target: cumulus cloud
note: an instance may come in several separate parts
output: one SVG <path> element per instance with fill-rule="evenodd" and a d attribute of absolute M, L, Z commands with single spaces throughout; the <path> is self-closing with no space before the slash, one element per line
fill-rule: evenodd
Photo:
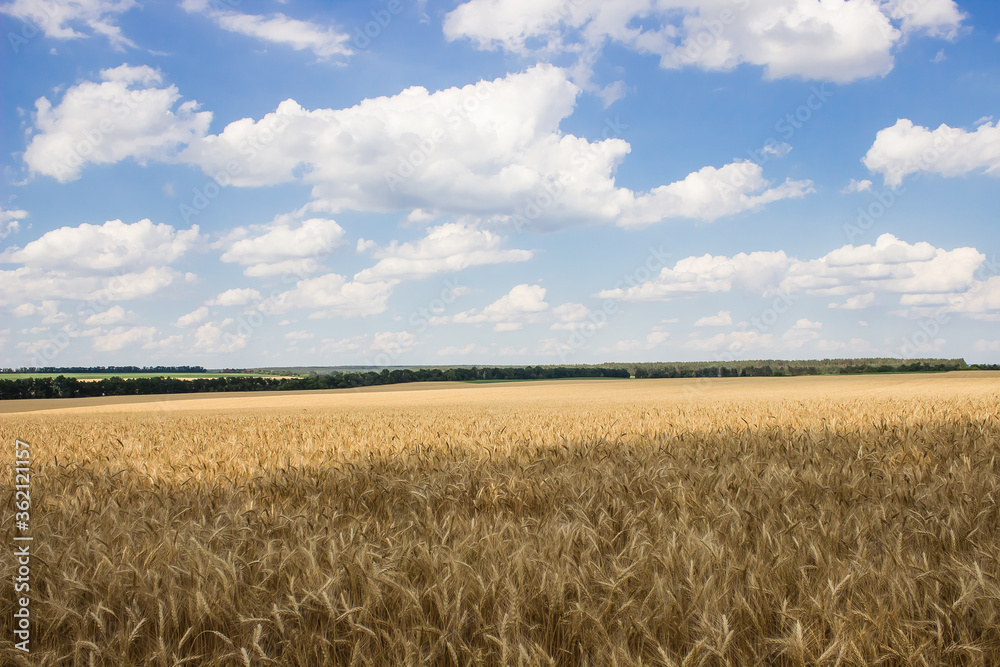
<path fill-rule="evenodd" d="M 380 259 L 377 264 L 356 274 L 355 280 L 366 282 L 384 280 L 424 278 L 439 273 L 452 273 L 472 266 L 527 261 L 534 255 L 530 250 L 502 249 L 503 237 L 489 231 L 478 229 L 464 223 L 448 223 L 430 229 L 425 238 L 415 243 L 392 243 L 387 247 L 376 251 L 375 256 Z"/>
<path fill-rule="evenodd" d="M 139 327 L 125 327 L 119 326 L 94 338 L 93 347 L 95 351 L 104 352 L 110 352 L 117 351 L 125 347 L 140 343 L 145 344 L 151 343 L 156 333 L 156 328 L 151 326 Z"/>
<path fill-rule="evenodd" d="M 699 319 L 693 325 L 697 327 L 716 326 L 727 326 L 732 325 L 733 322 L 730 311 L 721 311 L 713 316 L 706 316 Z"/>
<path fill-rule="evenodd" d="M 822 341 L 819 331 L 823 327 L 822 323 L 813 321 L 804 318 L 800 319 L 781 336 L 780 341 L 782 348 L 787 349 L 791 348 L 794 349 L 800 348 L 808 344 L 818 345 L 824 349 L 832 349 L 830 341 Z"/>
<path fill-rule="evenodd" d="M 751 291 L 765 292 L 785 274 L 794 260 L 781 251 L 740 253 L 732 257 L 706 255 L 679 260 L 673 267 L 664 267 L 654 279 L 633 286 L 600 291 L 596 296 L 632 301 L 660 301 L 703 293 L 728 292 L 737 284 Z"/>
<path fill-rule="evenodd" d="M 126 311 L 121 305 L 116 305 L 104 311 L 96 313 L 84 319 L 84 324 L 89 325 L 107 326 L 108 325 L 117 324 L 126 320 L 135 318 L 136 314 L 131 311 Z"/>
<path fill-rule="evenodd" d="M 146 219 L 129 225 L 115 219 L 100 225 L 83 224 L 76 227 L 63 227 L 49 232 L 22 247 L 11 247 L 0 254 L 0 263 L 23 265 L 12 270 L 0 270 L 0 303 L 22 303 L 26 301 L 46 299 L 98 299 L 106 301 L 122 301 L 149 296 L 170 285 L 191 278 L 191 274 L 184 276 L 169 266 L 196 245 L 201 238 L 197 227 L 178 231 L 169 225 L 153 223 Z"/>
<path fill-rule="evenodd" d="M 726 351 L 734 353 L 751 349 L 772 347 L 774 343 L 774 336 L 768 333 L 762 334 L 755 331 L 736 331 L 728 333 L 719 333 L 709 337 L 697 337 L 685 342 L 683 346 L 686 349 L 707 352 L 713 352 Z"/>
<path fill-rule="evenodd" d="M 909 119 L 899 119 L 894 125 L 879 131 L 873 144 L 863 159 L 864 164 L 873 172 L 882 174 L 885 184 L 890 187 L 898 187 L 907 176 L 918 173 L 926 173 L 952 177 L 980 171 L 994 175 L 1000 174 L 1000 121 L 995 123 L 985 122 L 972 131 L 950 127 L 944 124 L 933 130 L 926 127 L 914 125 Z"/>
<path fill-rule="evenodd" d="M 629 227 L 653 223 L 668 218 L 687 218 L 709 221 L 748 210 L 756 210 L 769 203 L 790 198 L 800 198 L 814 191 L 811 181 L 786 179 L 784 183 L 772 188 L 770 182 L 764 179 L 762 166 L 749 161 L 738 161 L 719 168 L 707 166 L 677 182 L 655 188 L 646 194 L 632 195 L 619 218 L 619 225 Z"/>
<path fill-rule="evenodd" d="M 582 304 L 574 303 L 566 303 L 556 307 L 551 311 L 558 321 L 551 325 L 550 330 L 567 330 L 574 331 L 580 329 L 595 330 L 607 326 L 607 317 L 595 316 L 590 309 Z"/>
<path fill-rule="evenodd" d="M 262 296 L 258 290 L 250 288 L 233 288 L 223 292 L 207 302 L 206 305 L 213 306 L 244 306 L 257 303 L 261 300 Z"/>
<path fill-rule="evenodd" d="M 828 308 L 852 310 L 861 309 L 871 307 L 875 302 L 875 295 L 873 291 L 868 293 L 855 295 L 848 298 L 842 303 L 830 303 Z"/>
<path fill-rule="evenodd" d="M 496 49 L 543 58 L 574 53 L 588 78 L 590 65 L 605 45 L 612 42 L 639 53 L 658 57 L 662 68 L 696 67 L 707 70 L 729 70 L 743 63 L 764 67 L 766 78 L 794 77 L 842 82 L 886 74 L 894 67 L 893 50 L 908 34 L 920 33 L 949 39 L 958 32 L 964 17 L 952 0 L 890 1 L 859 0 L 829 1 L 772 0 L 752 2 L 725 0 L 573 0 L 539 0 L 529 3 L 518 0 L 468 0 L 445 16 L 444 33 L 449 40 L 468 39 L 480 49 Z"/>
<path fill-rule="evenodd" d="M 940 294 L 918 294 L 906 295 L 902 298 L 901 305 L 910 307 L 908 314 L 919 317 L 929 317 L 942 313 L 962 313 L 974 319 L 990 321 L 1000 321 L 1000 276 L 994 276 L 974 282 L 968 290 L 960 293 Z"/>
<path fill-rule="evenodd" d="M 220 3 L 211 3 L 207 0 L 183 0 L 181 5 L 187 12 L 204 14 L 222 29 L 276 44 L 286 46 L 299 51 L 308 50 L 321 59 L 328 59 L 337 56 L 350 56 L 353 52 L 348 43 L 351 35 L 338 31 L 334 27 L 291 18 L 282 13 L 275 13 L 268 16 L 246 14 L 227 8 L 222 8 Z"/>
<path fill-rule="evenodd" d="M 859 181 L 852 178 L 847 185 L 841 191 L 842 194 L 846 194 L 870 191 L 872 184 L 872 180 L 864 179 Z"/>
<path fill-rule="evenodd" d="M 1000 353 L 1000 340 L 995 340 L 979 339 L 974 343 L 973 348 L 978 352 L 989 352 Z"/>
<path fill-rule="evenodd" d="M 178 318 L 175 323 L 175 326 L 184 328 L 201 322 L 205 320 L 209 313 L 208 307 L 202 306 Z"/>
<path fill-rule="evenodd" d="M 502 78 L 433 92 L 414 86 L 393 96 L 367 99 L 352 108 L 307 110 L 290 98 L 256 122 L 248 117 L 228 124 L 219 134 L 208 135 L 209 112 L 195 112 L 195 102 L 186 102 L 172 110 L 178 98 L 175 88 L 156 88 L 161 76 L 155 69 L 123 67 L 104 71 L 105 83 L 84 82 L 70 89 L 54 111 L 45 97 L 38 101 L 37 130 L 24 158 L 31 169 L 66 181 L 78 177 L 83 164 L 124 160 L 182 162 L 194 165 L 228 185 L 249 187 L 298 182 L 311 187 L 312 200 L 303 212 L 378 211 L 410 210 L 423 222 L 445 213 L 487 220 L 490 224 L 547 229 L 583 224 L 615 223 L 633 227 L 670 219 L 690 218 L 707 221 L 812 192 L 811 182 L 787 180 L 776 185 L 765 179 L 760 165 L 746 161 L 707 167 L 644 193 L 617 186 L 614 172 L 631 147 L 619 137 L 593 141 L 560 131 L 560 123 L 573 112 L 580 89 L 563 69 L 544 64 Z M 117 125 L 102 134 L 97 125 L 128 101 L 132 106 Z M 96 131 L 99 138 L 92 150 L 70 162 L 77 143 Z M 130 91 L 129 85 L 141 83 L 148 87 Z"/>
<path fill-rule="evenodd" d="M 601 291 L 597 296 L 632 301 L 657 301 L 713 292 L 728 292 L 738 287 L 746 293 L 763 295 L 804 292 L 809 294 L 834 296 L 860 295 L 853 305 L 860 308 L 868 297 L 860 296 L 877 291 L 904 294 L 933 294 L 965 291 L 973 285 L 977 269 L 986 257 L 974 248 L 941 249 L 924 242 L 911 244 L 884 233 L 872 244 L 858 246 L 846 245 L 817 259 L 803 260 L 787 256 L 783 251 L 740 253 L 732 257 L 707 255 L 679 260 L 673 267 L 664 267 L 656 277 L 638 285 Z"/>
<path fill-rule="evenodd" d="M 456 323 L 471 324 L 494 323 L 494 331 L 501 332 L 519 330 L 527 323 L 539 321 L 541 315 L 549 309 L 549 304 L 545 301 L 546 289 L 538 285 L 521 284 L 514 287 L 505 295 L 481 310 L 471 310 L 456 314 L 450 318 L 434 318 L 431 323 L 438 323 L 449 320 Z"/>
<path fill-rule="evenodd" d="M 21 248 L 13 247 L 0 254 L 0 262 L 24 264 L 40 268 L 79 272 L 135 271 L 154 265 L 165 265 L 176 261 L 200 241 L 199 229 L 196 225 L 186 230 L 178 230 L 167 224 L 154 224 L 148 218 L 129 224 L 116 219 L 97 225 L 84 223 L 74 227 L 62 227 L 48 232 Z"/>
<path fill-rule="evenodd" d="M 69 321 L 72 316 L 59 310 L 59 301 L 49 300 L 43 300 L 37 305 L 30 303 L 23 303 L 12 309 L 12 313 L 16 317 L 40 316 L 43 324 L 59 324 Z"/>
<path fill-rule="evenodd" d="M 643 339 L 634 339 L 622 340 L 609 347 L 601 348 L 600 352 L 629 352 L 651 350 L 664 344 L 669 338 L 669 333 L 664 331 L 652 331 Z"/>
<path fill-rule="evenodd" d="M 218 244 L 226 249 L 221 258 L 222 262 L 237 263 L 245 266 L 244 274 L 253 277 L 264 277 L 285 274 L 304 275 L 315 272 L 321 268 L 319 260 L 344 244 L 344 230 L 333 220 L 321 218 L 306 219 L 296 226 L 282 215 L 273 225 L 249 228 L 236 227 Z"/>
<path fill-rule="evenodd" d="M 195 333 L 194 350 L 201 353 L 210 354 L 229 353 L 245 348 L 251 336 L 245 331 L 229 330 L 234 321 L 232 318 L 227 318 L 220 322 L 207 322 L 198 327 Z"/>
<path fill-rule="evenodd" d="M 396 356 L 400 355 L 413 349 L 415 346 L 416 337 L 411 333 L 404 331 L 398 332 L 383 332 L 374 334 L 369 346 L 369 350 Z"/>
<path fill-rule="evenodd" d="M 19 230 L 21 221 L 28 217 L 27 211 L 18 209 L 12 210 L 6 210 L 0 207 L 0 240 L 2 240 Z"/>
<path fill-rule="evenodd" d="M 160 72 L 148 66 L 134 67 L 127 65 L 101 71 L 101 82 L 85 81 L 69 88 L 56 106 L 44 96 L 35 101 L 34 123 L 36 131 L 23 156 L 31 172 L 50 176 L 63 183 L 78 179 L 85 164 L 111 164 L 130 157 L 140 164 L 150 161 L 172 161 L 177 150 L 206 134 L 212 117 L 211 112 L 197 112 L 197 102 L 186 101 L 174 108 L 181 96 L 175 86 L 155 87 L 163 81 Z"/>
<path fill-rule="evenodd" d="M 276 312 L 284 312 L 295 309 L 307 309 L 312 311 L 310 318 L 335 317 L 353 317 L 379 314 L 386 310 L 386 303 L 396 283 L 391 281 L 368 282 L 348 281 L 342 275 L 332 273 L 298 281 L 295 287 L 277 296 L 274 305 Z"/>
<path fill-rule="evenodd" d="M 62 2 L 53 2 L 49 0 L 13 0 L 0 7 L 0 12 L 21 20 L 37 27 L 49 38 L 60 39 L 74 39 L 96 35 L 106 38 L 114 49 L 120 51 L 127 47 L 135 47 L 134 43 L 123 35 L 120 28 L 116 23 L 118 16 L 136 6 L 135 0 L 77 0 Z"/>

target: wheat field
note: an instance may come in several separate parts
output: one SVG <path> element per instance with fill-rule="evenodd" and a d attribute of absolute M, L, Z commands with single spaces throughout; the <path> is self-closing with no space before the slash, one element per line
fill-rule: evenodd
<path fill-rule="evenodd" d="M 1000 372 L 915 375 L 684 380 L 588 380 L 476 385 L 444 383 L 332 392 L 10 402 L 0 408 L 0 441 L 4 442 L 0 533 L 6 546 L 14 543 L 13 442 L 18 437 L 32 445 L 32 653 L 26 656 L 12 645 L 14 559 L 0 560 L 5 591 L 0 603 L 0 664 L 26 665 L 1000 665 Z"/>

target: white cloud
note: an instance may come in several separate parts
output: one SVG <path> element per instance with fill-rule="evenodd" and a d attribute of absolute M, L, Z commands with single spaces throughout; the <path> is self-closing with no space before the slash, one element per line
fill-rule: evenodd
<path fill-rule="evenodd" d="M 386 309 L 386 301 L 392 292 L 395 282 L 347 282 L 344 276 L 332 273 L 298 281 L 295 287 L 279 295 L 275 301 L 275 310 L 280 313 L 293 309 L 308 309 L 313 311 L 310 317 L 355 317 L 383 313 Z"/>
<path fill-rule="evenodd" d="M 498 332 L 520 330 L 525 323 L 536 322 L 544 312 L 548 310 L 549 304 L 545 301 L 546 289 L 538 285 L 520 284 L 511 289 L 509 293 L 479 311 L 471 310 L 459 313 L 449 319 L 453 322 L 471 324 L 494 323 L 494 330 Z"/>
<path fill-rule="evenodd" d="M 261 277 L 285 274 L 305 275 L 320 270 L 319 260 L 344 244 L 344 231 L 334 220 L 315 218 L 304 220 L 296 228 L 282 215 L 270 226 L 248 228 L 240 227 L 233 229 L 219 245 L 226 248 L 220 259 L 224 262 L 237 263 L 245 266 L 244 274 L 253 277 Z"/>
<path fill-rule="evenodd" d="M 658 301 L 710 292 L 728 292 L 738 285 L 745 292 L 765 295 L 803 292 L 820 295 L 864 295 L 876 291 L 910 294 L 928 294 L 964 291 L 974 284 L 974 273 L 986 257 L 974 248 L 964 247 L 949 251 L 925 243 L 909 244 L 889 234 L 882 234 L 873 245 L 846 245 L 820 258 L 806 261 L 788 257 L 783 251 L 740 253 L 732 257 L 707 255 L 679 260 L 674 267 L 664 267 L 656 278 L 635 286 L 601 291 L 595 296 L 632 301 Z M 861 307 L 867 297 L 862 296 L 852 304 Z"/>
<path fill-rule="evenodd" d="M 627 352 L 651 350 L 665 343 L 669 338 L 670 333 L 662 331 L 652 331 L 644 339 L 640 340 L 636 339 L 624 340 L 619 341 L 612 346 L 599 349 L 602 352 Z"/>
<path fill-rule="evenodd" d="M 860 294 L 849 297 L 843 304 L 833 303 L 829 303 L 829 308 L 852 310 L 868 308 L 875 304 L 875 295 L 873 291 L 868 293 Z"/>
<path fill-rule="evenodd" d="M 416 337 L 411 333 L 404 331 L 398 332 L 383 332 L 374 334 L 371 342 L 369 346 L 369 350 L 376 352 L 386 353 L 395 357 L 411 350 L 415 347 L 415 343 Z"/>
<path fill-rule="evenodd" d="M 129 225 L 115 219 L 100 225 L 82 224 L 76 227 L 63 227 L 51 231 L 21 248 L 12 246 L 0 254 L 0 263 L 18 263 L 23 265 L 12 270 L 0 270 L 0 303 L 17 304 L 35 300 L 54 299 L 125 301 L 149 296 L 178 281 L 193 279 L 193 274 L 183 275 L 166 265 L 181 257 L 201 240 L 197 227 L 179 231 L 166 224 L 155 225 L 147 219 Z"/>
<path fill-rule="evenodd" d="M 902 305 L 911 307 L 909 314 L 920 317 L 929 317 L 939 313 L 962 313 L 974 319 L 990 321 L 1000 321 L 1000 277 L 995 275 L 985 280 L 975 281 L 968 290 L 958 293 L 930 293 L 906 295 L 901 300 Z"/>
<path fill-rule="evenodd" d="M 698 257 L 689 257 L 678 261 L 673 268 L 664 267 L 656 278 L 638 285 L 601 291 L 596 296 L 603 298 L 612 298 L 633 301 L 657 301 L 712 292 L 729 292 L 736 283 L 751 291 L 766 291 L 784 275 L 795 260 L 786 256 L 783 251 L 767 252 L 740 253 L 732 257 L 705 255 Z"/>
<path fill-rule="evenodd" d="M 96 300 L 100 302 L 109 301 L 125 301 L 150 296 L 172 284 L 181 277 L 179 273 L 168 267 L 151 267 L 142 272 L 116 274 L 108 277 L 86 276 L 59 271 L 50 271 L 29 267 L 21 267 L 13 270 L 0 270 L 0 304 L 20 304 L 27 300 L 49 299 Z"/>
<path fill-rule="evenodd" d="M 743 62 L 764 67 L 766 78 L 796 77 L 844 82 L 886 74 L 893 68 L 893 49 L 909 34 L 918 32 L 946 38 L 954 37 L 964 17 L 951 0 L 923 0 L 915 10 L 909 0 L 892 0 L 882 3 L 871 0 L 769 0 L 761 2 L 722 0 L 575 0 L 569 3 L 564 0 L 469 0 L 445 16 L 444 33 L 449 40 L 468 38 L 480 49 L 498 49 L 543 58 L 575 53 L 584 78 L 589 77 L 589 67 L 605 44 L 613 42 L 639 53 L 658 56 L 662 67 L 671 69 L 691 66 L 709 70 L 730 70 Z"/>
<path fill-rule="evenodd" d="M 261 300 L 262 296 L 258 290 L 250 288 L 234 288 L 222 292 L 205 304 L 211 306 L 244 306 L 257 303 Z"/>
<path fill-rule="evenodd" d="M 1000 352 L 1000 340 L 993 340 L 979 339 L 974 343 L 973 348 L 978 352 Z"/>
<path fill-rule="evenodd" d="M 726 351 L 736 353 L 747 350 L 773 347 L 773 334 L 761 334 L 755 331 L 735 331 L 728 333 L 719 333 L 707 338 L 701 337 L 689 340 L 682 346 L 686 349 L 708 352 Z"/>
<path fill-rule="evenodd" d="M 246 347 L 250 337 L 248 333 L 240 331 L 234 332 L 225 330 L 233 323 L 232 318 L 228 318 L 219 323 L 208 322 L 199 326 L 195 333 L 195 350 L 202 353 L 227 353 L 237 351 Z"/>
<path fill-rule="evenodd" d="M 871 190 L 872 184 L 872 180 L 864 179 L 859 181 L 853 178 L 852 178 L 848 184 L 840 192 L 844 194 L 863 192 Z"/>
<path fill-rule="evenodd" d="M 862 161 L 872 172 L 881 173 L 888 187 L 898 187 L 907 176 L 917 173 L 927 173 L 950 177 L 959 176 L 978 171 L 993 175 L 1000 174 L 1000 122 L 993 123 L 985 122 L 972 131 L 968 131 L 943 124 L 934 130 L 921 126 L 917 126 L 907 119 L 899 119 L 894 125 L 879 131 L 873 144 Z"/>
<path fill-rule="evenodd" d="M 184 328 L 201 322 L 205 320 L 209 313 L 208 307 L 202 306 L 193 311 L 179 317 L 175 323 L 175 326 Z"/>
<path fill-rule="evenodd" d="M 116 24 L 117 16 L 136 6 L 135 0 L 76 0 L 59 2 L 47 0 L 12 0 L 0 8 L 0 12 L 19 19 L 40 28 L 47 37 L 58 39 L 74 39 L 88 36 L 79 31 L 87 27 L 92 34 L 106 37 L 115 50 L 123 50 L 125 46 L 136 47 L 132 41 L 123 36 L 120 29 Z"/>
<path fill-rule="evenodd" d="M 129 319 L 133 319 L 136 316 L 134 312 L 126 311 L 121 305 L 116 305 L 102 312 L 96 313 L 84 319 L 83 324 L 90 325 L 106 326 L 119 323 Z"/>
<path fill-rule="evenodd" d="M 819 331 L 822 327 L 822 323 L 816 322 L 804 318 L 799 320 L 780 337 L 781 345 L 783 349 L 796 348 L 800 348 L 809 343 L 822 347 L 824 350 L 836 348 L 835 343 L 831 348 L 831 341 L 822 341 Z"/>
<path fill-rule="evenodd" d="M 117 351 L 125 347 L 139 343 L 150 343 L 157 332 L 154 326 L 140 327 L 123 327 L 119 326 L 94 338 L 93 347 L 95 351 L 110 352 Z"/>
<path fill-rule="evenodd" d="M 299 51 L 309 50 L 322 60 L 337 56 L 350 56 L 353 52 L 348 43 L 351 35 L 337 31 L 333 27 L 291 18 L 281 13 L 275 13 L 268 16 L 244 14 L 231 9 L 220 9 L 221 3 L 211 3 L 207 0 L 183 0 L 181 6 L 187 11 L 193 13 L 203 13 L 222 29 L 273 43 L 287 46 Z"/>
<path fill-rule="evenodd" d="M 321 349 L 324 354 L 334 354 L 355 353 L 362 350 L 366 341 L 366 336 L 355 336 L 350 338 L 338 340 L 328 339 L 323 339 Z"/>
<path fill-rule="evenodd" d="M 699 319 L 693 325 L 697 327 L 714 326 L 727 326 L 732 325 L 733 322 L 730 311 L 720 311 L 717 315 L 711 316 L 706 316 Z"/>
<path fill-rule="evenodd" d="M 3 240 L 13 233 L 19 231 L 21 221 L 28 217 L 27 211 L 18 209 L 14 210 L 6 210 L 0 207 L 0 240 Z"/>
<path fill-rule="evenodd" d="M 147 67 L 106 70 L 104 84 L 85 82 L 70 89 L 54 112 L 45 98 L 39 99 L 38 130 L 24 158 L 31 169 L 66 181 L 78 177 L 83 164 L 119 161 L 128 158 L 190 163 L 234 186 L 262 186 L 297 181 L 312 188 L 312 200 L 302 212 L 379 211 L 409 210 L 422 219 L 447 214 L 485 219 L 492 224 L 542 229 L 607 222 L 635 226 L 676 218 L 710 220 L 812 192 L 811 182 L 787 180 L 773 187 L 763 176 L 761 166 L 741 160 L 720 167 L 708 166 L 672 183 L 641 193 L 616 185 L 615 171 L 631 147 L 619 137 L 593 141 L 562 132 L 559 124 L 573 112 L 580 89 L 563 69 L 544 64 L 499 79 L 432 92 L 413 86 L 394 96 L 367 99 L 352 108 L 306 110 L 290 98 L 256 122 L 248 117 L 228 124 L 218 135 L 206 134 L 211 113 L 194 113 L 195 103 L 187 101 L 172 111 L 178 96 L 174 87 L 130 92 L 127 85 L 160 83 L 160 73 Z M 89 151 L 70 164 L 64 162 L 82 136 L 89 136 L 102 118 L 112 117 L 128 95 L 134 108 Z"/>
<path fill-rule="evenodd" d="M 176 87 L 156 88 L 163 81 L 160 72 L 147 66 L 123 66 L 102 70 L 100 83 L 85 81 L 69 88 L 55 107 L 45 96 L 35 102 L 34 124 L 37 132 L 32 138 L 24 154 L 24 161 L 32 172 L 50 176 L 63 183 L 78 179 L 83 165 L 115 163 L 130 157 L 140 164 L 150 161 L 173 161 L 177 149 L 205 135 L 212 118 L 211 112 L 197 112 L 197 102 L 185 102 L 174 108 L 180 97 Z"/>
<path fill-rule="evenodd" d="M 633 195 L 624 207 L 618 224 L 628 227 L 644 225 L 670 218 L 689 218 L 707 221 L 749 210 L 756 210 L 769 203 L 790 198 L 799 198 L 815 191 L 810 180 L 796 181 L 789 179 L 777 187 L 770 188 L 770 183 L 763 178 L 761 166 L 749 161 L 737 161 L 718 168 L 707 166 L 680 181 L 655 188 L 647 194 Z"/>
<path fill-rule="evenodd" d="M 38 305 L 31 303 L 23 303 L 11 310 L 15 317 L 40 316 L 43 324 L 57 324 L 65 322 L 71 319 L 70 315 L 59 310 L 59 302 L 54 300 L 44 300 Z"/>
<path fill-rule="evenodd" d="M 424 278 L 439 273 L 451 273 L 473 266 L 526 261 L 534 255 L 530 250 L 505 250 L 501 248 L 504 238 L 487 230 L 478 230 L 467 224 L 459 223 L 447 223 L 430 229 L 426 237 L 415 243 L 392 243 L 387 247 L 376 251 L 375 256 L 380 259 L 377 264 L 356 274 L 355 280 L 365 282 L 384 280 Z"/>
<path fill-rule="evenodd" d="M 890 17 L 901 20 L 901 28 L 904 33 L 920 32 L 935 37 L 952 40 L 958 35 L 962 21 L 966 18 L 953 0 L 891 0 L 885 5 Z"/>
<path fill-rule="evenodd" d="M 917 293 L 939 293 L 965 290 L 973 283 L 975 270 L 984 262 L 985 256 L 974 248 L 964 247 L 949 251 L 937 248 L 925 242 L 910 245 L 890 234 L 883 234 L 872 244 L 858 246 L 846 245 L 817 260 L 793 263 L 779 288 L 785 291 L 807 291 L 814 294 L 841 295 L 876 290 L 908 294 Z"/>
<path fill-rule="evenodd" d="M 154 224 L 148 219 L 144 219 L 128 225 L 120 220 L 107 221 L 102 225 L 84 224 L 74 227 L 62 227 L 48 232 L 36 240 L 30 242 L 23 248 L 12 247 L 0 254 L 0 262 L 25 264 L 33 267 L 71 272 L 91 272 L 132 271 L 169 264 L 180 258 L 200 241 L 199 229 L 196 225 L 186 230 L 176 230 L 168 224 Z"/>
<path fill-rule="evenodd" d="M 285 333 L 284 337 L 289 340 L 296 342 L 314 339 L 314 334 L 303 331 L 293 331 Z"/>
<path fill-rule="evenodd" d="M 594 316 L 590 309 L 579 303 L 566 303 L 556 307 L 552 311 L 557 320 L 549 329 L 554 330 L 567 330 L 574 331 L 580 329 L 586 329 L 591 331 L 605 327 L 607 323 L 607 317 Z"/>

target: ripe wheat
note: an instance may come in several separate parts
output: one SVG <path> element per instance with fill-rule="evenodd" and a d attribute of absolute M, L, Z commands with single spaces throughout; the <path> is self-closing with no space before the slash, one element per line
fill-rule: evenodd
<path fill-rule="evenodd" d="M 28 440 L 36 457 L 33 476 L 32 665 L 356 665 L 1000 665 L 1000 373 L 889 377 L 551 382 L 281 396 L 239 396 L 11 414 L 0 417 L 0 441 Z M 30 664 L 12 643 L 10 583 L 0 604 L 0 663 Z M 0 534 L 9 546 L 13 533 L 13 474 L 4 474 Z M 0 575 L 11 582 L 15 564 L 3 558 Z"/>

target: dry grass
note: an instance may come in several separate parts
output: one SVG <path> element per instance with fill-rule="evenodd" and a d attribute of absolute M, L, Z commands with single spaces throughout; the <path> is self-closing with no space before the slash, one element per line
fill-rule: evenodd
<path fill-rule="evenodd" d="M 431 665 L 993 665 L 1000 663 L 1000 373 L 938 376 L 576 382 L 459 386 L 311 395 L 225 396 L 5 414 L 0 419 L 0 441 L 29 440 L 34 448 L 33 664 Z M 12 648 L 10 587 L 0 602 L 0 663 L 29 664 Z M 0 533 L 12 545 L 13 475 L 4 473 Z M 13 562 L 0 560 L 3 580 L 12 581 Z"/>

